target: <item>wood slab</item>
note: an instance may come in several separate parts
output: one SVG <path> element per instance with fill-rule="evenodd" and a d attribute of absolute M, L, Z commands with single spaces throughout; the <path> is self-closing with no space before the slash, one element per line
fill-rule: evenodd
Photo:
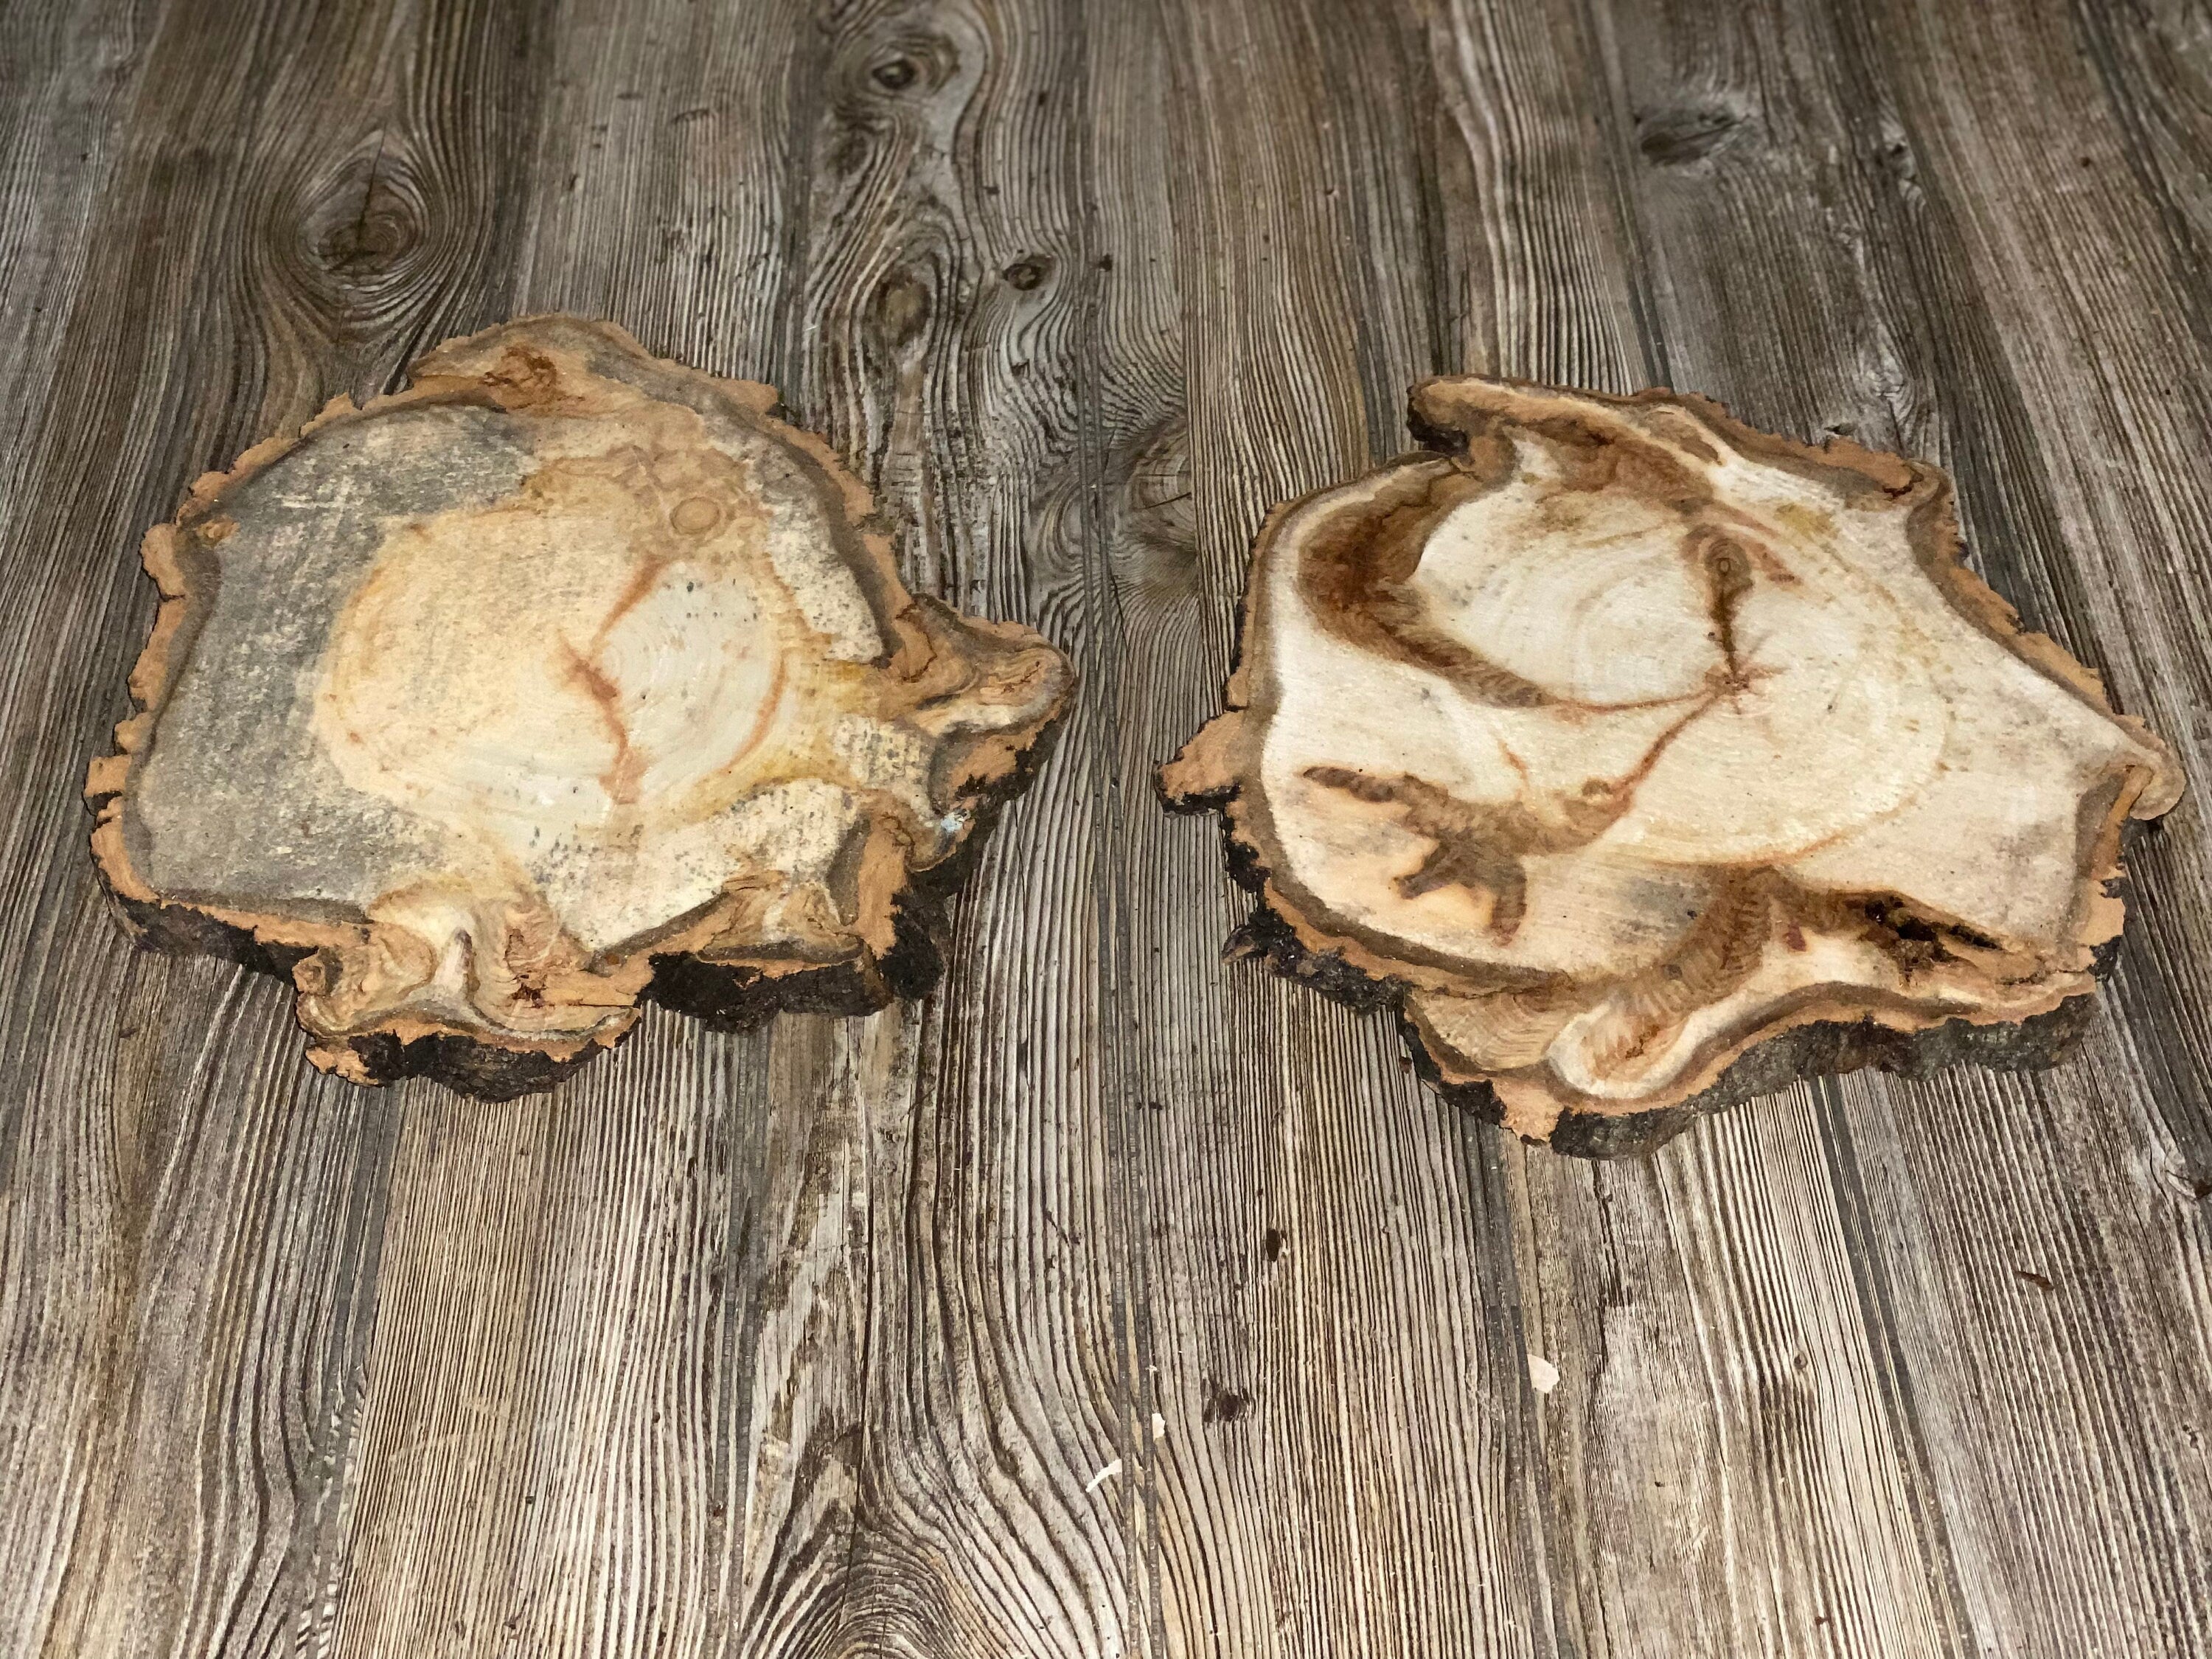
<path fill-rule="evenodd" d="M 1026 627 L 973 620 L 904 590 L 865 491 L 821 441 L 774 419 L 775 392 L 655 360 L 613 325 L 544 316 L 447 343 L 415 365 L 412 388 L 356 409 L 347 399 L 194 485 L 176 520 L 148 533 L 143 557 L 164 599 L 131 684 L 137 708 L 88 777 L 100 874 L 148 943 L 227 955 L 293 976 L 314 1064 L 365 1084 L 417 1072 L 494 1099 L 545 1086 L 629 1031 L 644 996 L 730 1024 L 785 1008 L 864 1012 L 931 981 L 935 905 L 996 805 L 1019 787 L 1070 690 L 1067 660 Z"/>
<path fill-rule="evenodd" d="M 2173 805 L 2182 778 L 2166 748 L 2138 720 L 2114 714 L 2097 678 L 1963 566 L 1950 482 L 1938 469 L 1835 440 L 1818 449 L 1750 429 L 1708 401 L 1658 390 L 1625 399 L 1463 377 L 1418 386 L 1410 423 L 1431 451 L 1279 509 L 1257 542 L 1229 705 L 1160 775 L 1170 804 L 1224 811 L 1235 866 L 1265 903 L 1252 938 L 1279 967 L 1354 1001 L 1399 1008 L 1421 1062 L 1445 1088 L 1470 1093 L 1522 1137 L 1596 1155 L 1649 1149 L 1704 1112 L 1808 1075 L 1858 1066 L 2045 1063 L 2073 1024 L 2064 1005 L 2093 989 L 2096 950 L 2118 933 L 2121 826 Z"/>

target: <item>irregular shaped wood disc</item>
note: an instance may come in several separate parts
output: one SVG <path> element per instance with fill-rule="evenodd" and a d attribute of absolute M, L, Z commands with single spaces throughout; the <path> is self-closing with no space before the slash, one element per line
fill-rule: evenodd
<path fill-rule="evenodd" d="M 726 1021 L 794 1006 L 858 1012 L 928 981 L 933 896 L 1064 706 L 1071 671 L 1060 653 L 1025 628 L 968 619 L 901 587 L 886 538 L 866 528 L 869 499 L 821 441 L 769 417 L 774 392 L 655 361 L 613 326 L 548 317 L 445 344 L 416 365 L 412 389 L 356 410 L 341 399 L 293 440 L 273 440 L 196 484 L 177 520 L 149 533 L 143 556 L 165 599 L 131 686 L 139 708 L 88 776 L 98 867 L 132 921 L 155 944 L 217 951 L 293 974 L 314 1062 L 364 1083 L 420 1071 L 491 1097 L 539 1087 L 627 1031 L 645 994 Z"/>
<path fill-rule="evenodd" d="M 1705 1110 L 1819 1070 L 2047 1058 L 2053 1020 L 2011 1030 L 2092 988 L 2092 949 L 2117 933 L 2119 828 L 2170 807 L 2182 784 L 2168 751 L 2137 721 L 2113 714 L 2095 678 L 1960 566 L 1949 481 L 1934 468 L 1837 442 L 1817 450 L 1750 430 L 1708 402 L 1656 392 L 1623 400 L 1460 378 L 1417 388 L 1413 424 L 1435 451 L 1278 510 L 1256 544 L 1239 664 L 1220 715 L 1161 775 L 1171 805 L 1221 806 L 1277 963 L 1352 996 L 1397 1001 L 1419 1048 L 1447 1085 L 1487 1085 L 1513 1130 L 1597 1154 L 1648 1147 Z"/>

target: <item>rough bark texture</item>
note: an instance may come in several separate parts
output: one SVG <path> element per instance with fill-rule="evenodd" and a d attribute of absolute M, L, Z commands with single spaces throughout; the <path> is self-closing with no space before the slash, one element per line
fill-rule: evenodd
<path fill-rule="evenodd" d="M 1276 965 L 1352 1000 L 1396 1004 L 1422 1062 L 1448 1090 L 1484 1100 L 1522 1136 L 1596 1156 L 1648 1149 L 1707 1111 L 1808 1076 L 1871 1064 L 1910 1071 L 1965 1058 L 2005 1065 L 2046 1062 L 2123 912 L 2114 893 L 2123 823 L 2171 807 L 2182 784 L 2170 754 L 2141 722 L 2112 712 L 2099 680 L 1963 567 L 1949 480 L 1936 469 L 1836 440 L 1817 449 L 1749 429 L 1705 400 L 1656 391 L 1623 399 L 1466 378 L 1417 387 L 1410 424 L 1431 451 L 1279 510 L 1257 543 L 1229 706 L 1160 775 L 1170 803 L 1223 809 L 1236 867 L 1278 921 L 1263 940 Z"/>
<path fill-rule="evenodd" d="M 904 590 L 866 495 L 820 441 L 773 419 L 774 392 L 655 360 L 612 325 L 541 317 L 447 343 L 416 365 L 411 389 L 356 409 L 347 399 L 194 485 L 176 520 L 149 532 L 143 560 L 164 600 L 131 684 L 137 709 L 88 777 L 99 871 L 143 939 L 292 975 L 315 1064 L 365 1084 L 419 1073 L 495 1099 L 545 1087 L 630 1030 L 645 995 L 727 1025 L 787 1008 L 864 1013 L 934 977 L 934 901 L 995 805 L 1020 784 L 1070 685 L 1066 659 L 1027 628 L 971 620 Z"/>

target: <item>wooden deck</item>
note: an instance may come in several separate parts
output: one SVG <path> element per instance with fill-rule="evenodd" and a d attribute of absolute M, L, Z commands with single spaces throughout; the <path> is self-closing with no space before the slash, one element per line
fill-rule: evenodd
<path fill-rule="evenodd" d="M 447 1656 L 1577 1656 L 2203 1659 L 2212 1644 L 2212 15 L 2180 0 L 9 0 L 0 34 L 0 1655 Z M 1977 564 L 2178 745 L 2198 793 L 2136 846 L 2135 912 L 2087 1045 L 2052 1073 L 1826 1080 L 1705 1122 L 1650 1161 L 1595 1166 L 1523 1148 L 1425 1091 L 1389 1030 L 1219 955 L 1241 914 L 1211 822 L 1164 817 L 1148 774 L 1218 704 L 1249 538 L 1268 505 L 1404 448 L 1407 384 L 1462 368 L 1621 390 L 1663 380 L 1798 436 L 1843 431 L 1955 469 Z M 923 1007 L 724 1037 L 666 1014 L 554 1096 L 485 1106 L 419 1083 L 373 1093 L 311 1073 L 277 981 L 132 951 L 97 896 L 77 794 L 154 607 L 135 544 L 193 476 L 342 392 L 375 392 L 425 343 L 512 315 L 555 307 L 617 319 L 659 352 L 777 384 L 901 519 L 909 581 L 1060 640 L 1085 676 L 1072 729 L 957 908 L 957 962 Z"/>

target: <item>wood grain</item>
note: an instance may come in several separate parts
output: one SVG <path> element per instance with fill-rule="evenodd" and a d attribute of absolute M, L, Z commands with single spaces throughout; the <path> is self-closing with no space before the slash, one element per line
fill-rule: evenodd
<path fill-rule="evenodd" d="M 2208 1125 L 2203 980 L 2207 840 L 2201 800 L 2136 854 L 2136 882 L 2173 896 L 2159 919 L 2123 948 L 2099 1052 L 2018 1100 L 1978 1091 L 1961 1102 L 1970 1124 L 1997 1107 L 2060 1152 L 2008 1162 L 1987 1194 L 1958 1179 L 1958 1108 L 1935 1121 L 1942 1138 L 1902 1138 L 1936 1249 L 1893 1259 L 1942 1275 L 1899 1308 L 1925 1330 L 1949 1310 L 1995 1354 L 2064 1353 L 2056 1371 L 2100 1380 L 2094 1388 L 2052 1387 L 2050 1363 L 1995 1363 L 2002 1388 L 1967 1388 L 1945 1364 L 1915 1388 L 1926 1412 L 1977 1629 L 2024 1648 L 2112 1639 L 2154 1651 L 2203 1646 L 2211 1472 L 2203 1457 L 2212 1371 L 2205 1364 Z M 2027 442 L 1997 457 L 1984 495 L 2021 494 L 2032 461 L 2049 477 L 2050 518 L 2018 538 L 2022 566 L 2053 598 L 2054 624 L 2097 638 L 2113 686 L 2136 708 L 2188 705 L 2183 758 L 2203 778 L 2207 640 L 2190 616 L 2204 585 L 2202 563 L 2174 550 L 2203 533 L 2207 487 L 2168 459 L 2203 441 L 2205 389 L 2200 375 L 2172 374 L 2175 354 L 2195 350 L 2193 284 L 2174 227 L 2134 191 L 2082 185 L 2126 153 L 2146 112 L 2116 76 L 2101 101 L 2089 72 L 2100 54 L 2141 60 L 2158 51 L 2151 12 L 2128 7 L 2092 24 L 2007 8 L 1991 37 L 1971 41 L 1946 20 L 1920 13 L 1908 33 L 1885 37 L 1903 112 L 1984 304 L 1986 356 L 1961 388 L 1961 403 L 2009 381 Z M 2021 1547 L 2021 1534 L 2055 1540 L 2084 1518 L 2143 1539 L 2146 1555 Z M 2075 112 L 2055 145 L 2013 103 L 2032 85 Z M 1928 50 L 1954 51 L 1974 70 L 1936 100 L 1923 64 Z M 1997 184 L 1984 191 L 1939 188 L 1943 170 L 1987 166 Z M 1966 1458 L 1948 1422 L 1989 1423 L 1990 1454 Z M 2062 198 L 2084 205 L 2049 248 L 2033 243 Z M 1974 1231 L 1946 1220 L 1962 1200 L 2002 1219 Z M 2190 121 L 2190 101 L 2177 96 L 2156 104 L 2160 119 Z M 2083 445 L 2107 446 L 2124 464 L 2089 465 Z M 2049 1449 L 2022 1456 L 2023 1435 L 2039 1446 L 2055 1423 L 2062 1438 Z"/>
<path fill-rule="evenodd" d="M 1541 1414 L 1556 1504 L 1550 1535 L 1571 1561 L 1577 1633 L 1587 1653 L 1784 1651 L 1837 1632 L 1854 1652 L 1944 1652 L 1942 1581 L 1926 1582 L 1911 1527 L 1911 1462 L 1883 1407 L 1879 1350 L 1869 1341 L 1840 1237 L 1808 1091 L 1756 1103 L 1747 1119 L 1662 1153 L 1649 1169 L 1580 1169 L 1516 1149 L 1507 1155 L 1520 1220 L 1528 1339 L 1562 1374 Z M 1716 306 L 1704 274 L 1741 266 L 1735 226 L 1800 210 L 1796 189 L 1764 167 L 1683 185 L 1665 172 L 1681 164 L 1673 131 L 1707 131 L 1741 92 L 1745 46 L 1715 9 L 1684 7 L 1632 40 L 1621 37 L 1643 10 L 1599 11 L 1583 31 L 1562 17 L 1553 33 L 1607 94 L 1578 125 L 1582 144 L 1560 185 L 1595 201 L 1607 181 L 1622 194 L 1622 218 L 1589 220 L 1587 267 L 1619 276 L 1577 308 L 1635 319 L 1601 385 L 1656 380 L 1733 399 L 1738 412 L 1813 437 L 1821 427 L 1743 400 L 1753 387 L 1792 395 L 1803 382 L 1771 329 L 1786 325 L 1822 352 L 1830 342 L 1781 300 L 1796 270 L 1747 287 L 1741 302 L 1772 309 L 1741 333 L 1772 356 L 1766 377 L 1731 380 L 1712 356 L 1736 343 L 1734 319 L 1681 314 L 1686 303 Z M 1489 371 L 1557 377 L 1541 336 Z M 1777 227 L 1777 258 L 1805 258 L 1803 241 Z M 1613 1543 L 1632 1515 L 1632 1548 Z"/>
<path fill-rule="evenodd" d="M 21 581 L 11 622 L 7 717 L 9 1005 L 4 1295 L 9 1506 L 8 1641 L 15 1651 L 62 1653 L 283 1646 L 301 1609 L 313 1528 L 339 1468 L 376 1237 L 368 1212 L 381 1144 L 374 1113 L 301 1083 L 274 1048 L 282 1012 L 228 969 L 164 965 L 114 951 L 112 922 L 78 882 L 82 818 L 55 790 L 66 755 L 114 711 L 122 641 L 146 624 L 145 596 L 116 554 L 215 449 L 238 443 L 264 393 L 313 404 L 329 387 L 273 386 L 244 300 L 248 270 L 231 257 L 270 200 L 243 134 L 258 122 L 269 155 L 313 121 L 318 95 L 358 70 L 358 38 L 297 16 L 201 15 L 173 8 L 85 36 L 61 73 L 106 75 L 100 191 L 80 244 L 58 235 L 55 252 L 83 272 L 49 307 L 58 341 L 51 392 L 11 478 L 7 560 Z"/>
<path fill-rule="evenodd" d="M 1127 1345 L 1107 1265 L 1121 1258 L 1103 1163 L 1102 1060 L 1092 1036 L 1097 994 L 1082 751 L 1096 731 L 1081 689 L 1058 756 L 988 850 L 950 943 L 945 993 L 880 1038 L 890 1056 L 867 1099 L 866 1304 L 854 1504 L 834 1575 L 790 1639 L 790 1652 L 1012 1655 L 1128 1651 L 1126 1543 L 1113 1519 L 1116 1488 L 1091 1484 L 1127 1442 Z M 803 323 L 811 351 L 804 395 L 902 522 L 907 580 L 985 614 L 1029 621 L 1091 668 L 1064 477 L 1077 465 L 1076 320 L 1096 279 L 1078 234 L 1072 90 L 1082 84 L 1073 8 L 1027 0 L 1021 4 L 839 7 L 827 33 L 823 97 L 814 131 Z"/>
<path fill-rule="evenodd" d="M 759 3 L 100 0 L 0 13 L 0 551 L 13 578 L 0 689 L 0 1651 L 50 1655 L 2201 1655 L 2212 1555 L 2212 851 L 2192 798 L 2133 852 L 2130 930 L 2083 1056 L 2045 1076 L 1845 1080 L 1756 1102 L 1643 1164 L 1597 1170 L 1507 1142 L 1424 1091 L 1390 1032 L 1218 955 L 1242 913 L 1209 828 L 1158 812 L 1148 774 L 1218 702 L 1250 534 L 1267 505 L 1401 451 L 1405 386 L 1437 371 L 1516 374 L 1618 391 L 1668 379 L 1802 439 L 1842 427 L 1950 466 L 1981 567 L 2208 774 L 2208 417 L 2204 32 L 2180 0 L 2039 4 L 1256 0 L 765 0 Z M 779 386 L 892 507 L 908 585 L 1054 637 L 1083 676 L 1060 752 L 1005 822 L 955 920 L 954 969 L 927 1005 L 728 1036 L 651 1011 L 631 1044 L 554 1095 L 486 1107 L 416 1081 L 380 1098 L 304 1073 L 276 983 L 129 951 L 96 899 L 75 795 L 151 609 L 133 549 L 190 477 L 337 392 L 374 393 L 422 344 L 514 313 L 605 314 L 661 353 Z"/>
<path fill-rule="evenodd" d="M 1514 1342 L 1494 1164 L 1412 1077 L 1391 1030 L 1212 958 L 1243 905 L 1218 885 L 1218 839 L 1206 829 L 1132 810 L 1121 885 L 1127 896 L 1135 1101 L 1156 1111 L 1138 1146 L 1157 1212 L 1157 1334 L 1167 1448 L 1160 1493 L 1167 1651 L 1265 1654 L 1360 1651 L 1548 1653 L 1557 1650 L 1542 1557 L 1520 1517 L 1533 1510 L 1525 1364 Z M 1432 188 L 1422 150 L 1400 136 L 1435 114 L 1412 20 L 1322 8 L 1163 8 L 1167 201 L 1180 307 L 1180 430 L 1133 436 L 1118 556 L 1128 617 L 1121 771 L 1133 792 L 1219 700 L 1249 542 L 1267 506 L 1404 448 L 1403 386 L 1437 366 L 1437 264 L 1419 206 Z M 1153 169 L 1098 151 L 1133 209 Z M 1174 489 L 1139 471 L 1172 461 Z M 1146 506 L 1188 491 L 1170 518 Z"/>
<path fill-rule="evenodd" d="M 379 1279 L 411 1310 L 378 1322 L 357 1412 L 391 1453 L 358 1462 L 318 1555 L 314 1606 L 327 1652 L 726 1653 L 759 1614 L 752 1584 L 789 1579 L 799 1558 L 782 1553 L 784 1515 L 835 1495 L 834 1471 L 779 1456 L 796 1395 L 799 1419 L 836 1414 L 841 1209 L 821 1200 L 846 1185 L 848 1114 L 826 1109 L 836 1023 L 806 1018 L 738 1037 L 653 1014 L 597 1088 L 492 1109 L 414 1085 L 402 1091 Z M 535 41 L 529 104 L 510 110 L 526 170 L 510 186 L 509 298 L 452 297 L 446 305 L 600 313 L 638 330 L 646 344 L 731 376 L 786 379 L 769 274 L 759 289 L 709 280 L 717 264 L 778 270 L 788 112 L 775 102 L 776 74 L 808 45 L 793 20 L 762 9 L 726 30 L 696 15 L 640 32 L 631 14 L 583 5 L 564 10 Z M 633 253 L 661 246 L 684 181 L 712 207 L 698 222 L 700 262 Z M 429 1384 L 461 1378 L 468 1391 L 449 1401 Z M 471 310 L 448 326 L 494 320 Z M 771 1118 L 771 1097 L 798 1108 Z M 623 1338 L 604 1340 L 618 1311 Z"/>

